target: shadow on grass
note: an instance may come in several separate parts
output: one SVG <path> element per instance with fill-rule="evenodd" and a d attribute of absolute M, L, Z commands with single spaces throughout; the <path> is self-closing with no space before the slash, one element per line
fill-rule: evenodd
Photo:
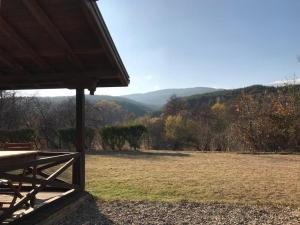
<path fill-rule="evenodd" d="M 191 155 L 187 153 L 178 152 L 164 151 L 128 151 L 124 150 L 122 151 L 99 151 L 87 152 L 88 155 L 99 155 L 115 157 L 126 158 L 150 158 L 169 157 L 187 157 Z"/>

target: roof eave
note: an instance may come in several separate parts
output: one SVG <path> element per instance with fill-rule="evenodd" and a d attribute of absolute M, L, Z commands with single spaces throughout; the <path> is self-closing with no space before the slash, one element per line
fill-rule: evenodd
<path fill-rule="evenodd" d="M 113 59 L 117 65 L 120 72 L 120 74 L 122 78 L 122 82 L 123 86 L 128 86 L 130 82 L 130 79 L 127 71 L 120 56 L 112 38 L 104 20 L 102 16 L 98 6 L 96 2 L 97 0 L 89 0 L 90 3 L 92 7 L 89 8 L 93 10 L 92 15 L 98 16 L 97 17 L 99 23 L 98 26 L 99 27 L 102 34 L 104 34 L 103 38 L 107 47 L 108 52 L 113 56 Z"/>

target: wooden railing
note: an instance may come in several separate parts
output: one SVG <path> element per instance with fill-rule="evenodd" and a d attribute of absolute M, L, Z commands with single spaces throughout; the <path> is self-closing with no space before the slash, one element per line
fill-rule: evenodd
<path fill-rule="evenodd" d="M 0 224 L 4 221 L 12 216 L 16 212 L 19 210 L 30 207 L 34 208 L 36 195 L 40 192 L 53 191 L 58 190 L 56 191 L 66 192 L 72 190 L 81 190 L 79 185 L 74 183 L 73 181 L 67 182 L 58 178 L 61 174 L 65 173 L 67 169 L 73 166 L 74 168 L 74 163 L 80 159 L 81 154 L 79 153 L 62 152 L 58 153 L 46 152 L 39 152 L 37 158 L 33 160 L 8 164 L 0 164 L 0 179 L 5 179 L 11 183 L 21 185 L 22 190 L 18 191 L 15 197 L 19 199 L 8 208 L 0 207 Z M 21 174 L 16 171 L 24 170 L 25 172 Z M 20 194 L 25 192 L 27 194 Z"/>

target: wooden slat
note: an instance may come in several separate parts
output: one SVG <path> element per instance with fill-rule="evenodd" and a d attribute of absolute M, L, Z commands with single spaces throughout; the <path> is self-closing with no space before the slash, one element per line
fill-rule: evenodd
<path fill-rule="evenodd" d="M 36 0 L 22 0 L 22 1 L 26 6 L 31 13 L 36 19 L 37 22 L 42 26 L 58 45 L 64 49 L 70 57 L 69 58 L 76 67 L 82 70 L 84 69 L 82 64 L 78 57 L 74 54 L 70 46 L 62 34 L 53 23 L 40 6 Z"/>
<path fill-rule="evenodd" d="M 9 25 L 1 15 L 0 18 L 0 24 L 2 33 L 5 35 L 12 41 L 20 48 L 24 50 L 27 54 L 29 54 L 33 61 L 42 69 L 49 69 L 50 67 L 44 59 L 42 59 L 39 55 L 20 35 L 16 32 L 14 28 Z"/>

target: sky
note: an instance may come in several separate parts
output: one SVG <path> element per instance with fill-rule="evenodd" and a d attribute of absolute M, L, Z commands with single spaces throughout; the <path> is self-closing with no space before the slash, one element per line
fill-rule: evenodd
<path fill-rule="evenodd" d="M 169 88 L 182 88 L 203 86 L 229 89 L 243 87 L 256 84 L 270 85 L 279 83 L 283 80 L 289 80 L 295 76 L 299 79 L 300 71 L 300 64 L 297 60 L 297 55 L 300 55 L 300 0 L 183 0 L 99 0 L 98 4 L 120 55 L 130 76 L 131 82 L 128 88 L 98 88 L 96 94 L 117 95 L 122 95 L 134 93 L 141 93 Z M 75 92 L 64 90 L 55 90 L 51 91 L 30 92 L 36 95 L 71 95 Z"/>

